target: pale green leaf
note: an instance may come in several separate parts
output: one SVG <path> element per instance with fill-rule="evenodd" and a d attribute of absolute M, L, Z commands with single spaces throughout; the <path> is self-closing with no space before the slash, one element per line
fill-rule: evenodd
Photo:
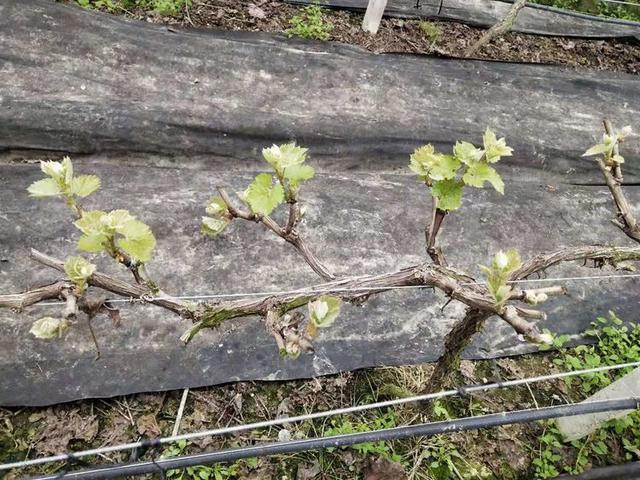
<path fill-rule="evenodd" d="M 64 331 L 70 327 L 70 322 L 66 319 L 50 317 L 44 317 L 34 322 L 30 330 L 31 334 L 40 339 L 50 339 L 60 337 Z"/>
<path fill-rule="evenodd" d="M 262 152 L 264 158 L 277 172 L 281 172 L 286 168 L 296 165 L 302 164 L 306 159 L 308 149 L 299 147 L 294 143 L 288 143 L 290 144 L 274 145 L 272 147 L 263 149 Z"/>
<path fill-rule="evenodd" d="M 219 196 L 213 196 L 209 201 L 205 210 L 207 214 L 219 217 L 228 214 L 228 207 L 225 201 Z"/>
<path fill-rule="evenodd" d="M 111 211 L 102 218 L 101 221 L 104 227 L 113 232 L 118 232 L 125 227 L 127 223 L 135 219 L 127 210 L 121 209 Z"/>
<path fill-rule="evenodd" d="M 431 188 L 432 195 L 438 199 L 438 206 L 441 210 L 450 211 L 460 208 L 462 201 L 462 193 L 464 184 L 460 181 L 452 179 L 443 180 L 435 182 Z"/>
<path fill-rule="evenodd" d="M 95 234 L 93 235 L 82 235 L 78 241 L 77 246 L 79 250 L 91 253 L 96 253 L 101 252 L 104 248 L 105 243 L 108 241 L 108 237 L 103 234 Z"/>
<path fill-rule="evenodd" d="M 512 156 L 513 149 L 507 146 L 505 138 L 497 139 L 495 134 L 491 129 L 487 128 L 483 136 L 483 140 L 486 162 L 493 163 L 498 162 L 502 156 Z"/>
<path fill-rule="evenodd" d="M 52 178 L 48 178 L 40 180 L 33 183 L 28 187 L 28 191 L 31 196 L 41 198 L 41 197 L 56 196 L 60 195 L 63 193 L 60 189 L 57 182 Z"/>
<path fill-rule="evenodd" d="M 268 215 L 279 205 L 281 204 L 284 198 L 284 190 L 280 184 L 274 184 L 271 175 L 264 173 L 258 175 L 247 189 L 245 198 L 253 212 L 257 214 Z"/>
<path fill-rule="evenodd" d="M 290 184 L 293 188 L 297 188 L 299 184 L 303 181 L 309 180 L 314 176 L 315 172 L 312 166 L 306 165 L 294 165 L 284 169 L 284 177 L 289 180 Z"/>
<path fill-rule="evenodd" d="M 129 255 L 135 260 L 144 263 L 148 262 L 151 258 L 152 253 L 156 243 L 155 236 L 149 231 L 149 235 L 133 239 L 123 238 L 116 240 L 116 245 Z"/>
<path fill-rule="evenodd" d="M 457 171 L 460 166 L 460 161 L 455 156 L 449 155 L 440 155 L 437 162 L 433 166 L 429 174 L 430 179 L 437 181 L 448 179 L 453 179 L 456 175 Z"/>
<path fill-rule="evenodd" d="M 432 144 L 428 144 L 416 149 L 410 156 L 410 161 L 409 168 L 419 176 L 427 178 L 431 170 L 432 166 L 437 160 L 437 154 Z"/>
<path fill-rule="evenodd" d="M 514 271 L 519 268 L 522 264 L 520 256 L 517 250 L 513 249 L 509 249 L 506 253 L 508 260 L 506 269 L 510 273 Z"/>
<path fill-rule="evenodd" d="M 138 220 L 133 217 L 131 217 L 120 224 L 116 231 L 125 238 L 117 239 L 116 244 L 118 246 L 133 258 L 138 261 L 145 263 L 149 261 L 156 244 L 156 240 L 149 226 Z"/>
<path fill-rule="evenodd" d="M 333 324 L 339 314 L 342 303 L 341 299 L 337 297 L 328 295 L 322 295 L 314 301 L 308 303 L 309 315 L 310 322 L 316 327 L 321 328 L 326 328 Z"/>
<path fill-rule="evenodd" d="M 85 197 L 96 191 L 100 186 L 100 180 L 97 176 L 93 175 L 82 175 L 72 179 L 71 186 L 71 193 L 80 197 Z"/>
<path fill-rule="evenodd" d="M 597 144 L 588 149 L 582 156 L 591 156 L 595 155 L 604 154 L 608 152 L 609 148 L 607 145 L 603 144 Z"/>
<path fill-rule="evenodd" d="M 74 172 L 72 163 L 70 158 L 67 156 L 62 159 L 62 168 L 64 175 L 64 183 L 68 189 L 70 188 L 72 183 L 73 175 Z"/>
<path fill-rule="evenodd" d="M 616 154 L 614 155 L 613 155 L 611 159 L 613 163 L 620 164 L 624 163 L 624 158 L 622 155 Z"/>
<path fill-rule="evenodd" d="M 60 179 L 61 181 L 65 175 L 64 168 L 61 162 L 51 161 L 41 161 L 40 164 L 41 169 L 44 174 L 56 180 Z"/>
<path fill-rule="evenodd" d="M 500 285 L 496 290 L 491 292 L 494 298 L 495 302 L 498 307 L 502 306 L 508 300 L 512 290 L 510 286 L 506 285 Z"/>
<path fill-rule="evenodd" d="M 412 171 L 425 180 L 430 179 L 436 181 L 454 178 L 461 162 L 454 156 L 450 155 L 445 155 L 435 152 L 434 148 L 430 143 L 415 150 L 410 157 L 410 162 L 409 167 Z"/>
<path fill-rule="evenodd" d="M 225 218 L 202 217 L 202 222 L 201 229 L 202 233 L 211 236 L 216 236 L 222 232 L 226 228 L 230 222 L 230 220 Z"/>
<path fill-rule="evenodd" d="M 505 252 L 501 250 L 496 253 L 492 261 L 491 267 L 483 266 L 479 266 L 485 275 L 486 279 L 487 287 L 494 299 L 497 308 L 501 308 L 508 299 L 511 292 L 511 288 L 507 283 L 511 274 L 522 265 L 518 252 L 514 249 L 510 249 Z"/>
<path fill-rule="evenodd" d="M 87 285 L 87 281 L 96 270 L 96 266 L 83 258 L 78 256 L 67 258 L 64 264 L 64 271 L 70 281 L 74 283 L 78 290 L 83 291 Z"/>
<path fill-rule="evenodd" d="M 480 188 L 484 187 L 484 183 L 488 181 L 499 193 L 504 194 L 504 183 L 495 169 L 485 162 L 475 162 L 468 166 L 466 171 L 462 178 L 463 182 L 468 185 Z"/>
<path fill-rule="evenodd" d="M 522 263 L 519 254 L 517 250 L 513 249 L 510 249 L 505 252 L 501 250 L 496 253 L 493 260 L 492 266 L 494 270 L 500 270 L 507 273 L 510 273 L 520 267 Z"/>
<path fill-rule="evenodd" d="M 82 217 L 73 223 L 80 231 L 86 235 L 102 234 L 105 230 L 103 220 L 107 213 L 97 210 L 92 211 L 87 211 L 83 212 Z"/>
<path fill-rule="evenodd" d="M 468 142 L 457 142 L 456 143 L 453 149 L 453 152 L 456 158 L 461 162 L 468 165 L 476 162 L 480 160 L 484 154 L 483 150 L 475 147 L 474 145 Z"/>
<path fill-rule="evenodd" d="M 134 217 L 132 217 L 127 220 L 119 224 L 116 230 L 119 234 L 129 239 L 135 239 L 144 238 L 149 236 L 153 237 L 153 234 L 149 226 Z"/>

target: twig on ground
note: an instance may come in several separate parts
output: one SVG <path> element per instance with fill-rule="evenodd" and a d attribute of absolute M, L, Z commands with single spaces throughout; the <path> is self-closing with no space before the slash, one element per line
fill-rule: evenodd
<path fill-rule="evenodd" d="M 526 0 L 516 0 L 514 2 L 505 16 L 502 20 L 494 25 L 482 35 L 482 37 L 473 44 L 464 54 L 465 57 L 469 57 L 475 54 L 477 51 L 496 37 L 508 32 L 513 26 L 521 9 L 526 6 Z"/>

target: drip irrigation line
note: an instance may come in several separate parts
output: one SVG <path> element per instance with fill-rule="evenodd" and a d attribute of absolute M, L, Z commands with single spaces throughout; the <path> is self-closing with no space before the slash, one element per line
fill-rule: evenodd
<path fill-rule="evenodd" d="M 322 294 L 327 292 L 327 289 L 318 289 L 314 290 L 313 287 L 309 289 L 305 288 L 301 289 L 276 291 L 215 294 L 189 295 L 171 296 L 167 295 L 155 297 L 150 295 L 144 299 L 132 298 L 118 298 L 109 300 L 109 303 L 137 303 L 141 301 L 146 302 L 152 300 L 195 300 L 241 298 L 252 297 L 266 297 L 279 295 L 310 294 Z M 589 276 L 559 277 L 554 277 L 534 279 L 526 279 L 507 281 L 508 284 L 517 284 L 550 283 L 564 281 L 598 281 L 610 279 L 617 279 L 640 278 L 640 274 L 609 274 L 611 275 Z M 331 292 L 353 292 L 370 291 L 374 290 L 383 291 L 421 289 L 433 288 L 431 286 L 421 285 L 406 285 L 404 286 L 395 286 L 336 288 L 331 288 Z M 53 302 L 41 302 L 30 306 L 52 306 L 65 305 L 65 302 L 59 301 Z M 462 282 L 461 286 L 483 285 L 487 282 Z"/>
<path fill-rule="evenodd" d="M 555 406 L 536 409 L 519 410 L 494 414 L 384 429 L 325 437 L 318 437 L 292 441 L 250 446 L 224 450 L 142 462 L 100 466 L 66 473 L 62 476 L 58 475 L 41 476 L 33 480 L 53 480 L 62 478 L 66 480 L 103 479 L 145 474 L 200 465 L 234 461 L 247 458 L 296 453 L 304 451 L 343 447 L 361 443 L 397 440 L 412 437 L 426 436 L 530 422 L 554 418 L 621 410 L 636 410 L 640 405 L 640 398 L 625 398 L 620 399 Z"/>
<path fill-rule="evenodd" d="M 640 479 L 640 462 L 633 462 L 624 464 L 593 468 L 580 474 L 572 475 L 566 474 L 555 477 L 550 480 L 635 480 Z"/>
<path fill-rule="evenodd" d="M 310 420 L 383 408 L 404 404 L 428 401 L 458 395 L 465 395 L 481 391 L 485 391 L 577 376 L 634 367 L 640 367 L 640 361 L 614 365 L 545 375 L 520 379 L 465 386 L 459 388 L 432 393 L 337 409 L 291 417 L 284 417 L 248 424 L 243 424 L 227 427 L 160 438 L 104 447 L 66 454 L 62 454 L 0 465 L 0 471 L 37 465 L 59 461 L 77 460 L 89 456 L 162 445 L 176 442 L 182 440 L 191 440 L 205 437 L 223 435 L 292 423 L 296 423 Z"/>

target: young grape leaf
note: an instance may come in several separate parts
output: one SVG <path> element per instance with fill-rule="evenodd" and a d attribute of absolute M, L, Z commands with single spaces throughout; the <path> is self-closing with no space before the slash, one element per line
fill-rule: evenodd
<path fill-rule="evenodd" d="M 288 143 L 290 144 L 278 145 L 274 145 L 271 147 L 263 149 L 262 152 L 264 159 L 281 175 L 284 169 L 296 165 L 302 164 L 306 159 L 308 149 L 299 147 L 294 143 Z"/>
<path fill-rule="evenodd" d="M 156 240 L 149 226 L 138 220 L 133 216 L 118 225 L 117 232 L 124 237 L 117 240 L 115 244 L 136 260 L 145 263 L 151 259 L 151 255 L 156 244 Z"/>
<path fill-rule="evenodd" d="M 41 171 L 46 175 L 56 180 L 63 180 L 65 176 L 64 166 L 61 162 L 51 161 L 41 161 L 40 163 Z"/>
<path fill-rule="evenodd" d="M 80 197 L 85 197 L 96 191 L 100 186 L 101 183 L 99 178 L 94 175 L 82 175 L 72 179 L 70 191 L 73 195 L 76 195 Z"/>
<path fill-rule="evenodd" d="M 342 302 L 340 298 L 328 295 L 322 295 L 314 301 L 308 303 L 309 315 L 310 322 L 317 328 L 326 328 L 333 324 L 339 314 Z"/>
<path fill-rule="evenodd" d="M 58 184 L 53 178 L 47 178 L 45 179 L 39 180 L 33 183 L 28 187 L 28 191 L 32 197 L 39 197 L 37 198 L 52 196 L 58 196 L 63 193 Z"/>
<path fill-rule="evenodd" d="M 479 265 L 480 268 L 486 276 L 488 289 L 494 299 L 496 307 L 500 309 L 509 298 L 511 291 L 511 287 L 507 284 L 510 274 L 521 266 L 521 261 L 518 252 L 514 249 L 510 249 L 505 252 L 501 250 L 496 253 L 493 259 L 490 267 Z"/>
<path fill-rule="evenodd" d="M 149 236 L 149 235 L 153 236 L 152 232 L 149 226 L 132 216 L 131 217 L 117 225 L 116 232 L 125 237 L 131 239 L 136 239 Z"/>
<path fill-rule="evenodd" d="M 604 144 L 597 144 L 588 149 L 582 156 L 591 156 L 595 155 L 604 154 L 608 152 L 610 147 Z"/>
<path fill-rule="evenodd" d="M 134 259 L 142 263 L 146 263 L 151 259 L 151 255 L 156 244 L 155 238 L 149 229 L 148 234 L 142 237 L 134 238 L 121 238 L 116 241 L 116 245 L 129 255 Z"/>
<path fill-rule="evenodd" d="M 262 173 L 258 175 L 247 189 L 245 198 L 251 209 L 255 214 L 269 215 L 277 206 L 281 204 L 284 198 L 284 190 L 280 184 L 274 184 L 271 174 Z"/>
<path fill-rule="evenodd" d="M 226 215 L 228 212 L 228 207 L 225 201 L 219 196 L 213 196 L 209 201 L 205 210 L 209 214 L 217 217 Z"/>
<path fill-rule="evenodd" d="M 73 177 L 74 172 L 73 165 L 71 159 L 66 155 L 61 162 L 62 166 L 62 170 L 64 181 L 64 183 L 68 189 L 71 188 Z"/>
<path fill-rule="evenodd" d="M 75 256 L 67 259 L 64 264 L 64 270 L 67 277 L 77 288 L 81 292 L 85 290 L 87 286 L 87 281 L 96 270 L 96 266 L 81 257 Z"/>
<path fill-rule="evenodd" d="M 522 264 L 520 256 L 517 250 L 513 249 L 510 249 L 505 252 L 499 251 L 494 258 L 494 265 L 504 271 L 510 273 L 514 271 L 519 268 Z"/>
<path fill-rule="evenodd" d="M 468 142 L 462 141 L 464 142 L 456 142 L 456 143 L 453 149 L 453 152 L 456 158 L 461 162 L 467 165 L 477 162 L 481 159 L 484 154 L 483 150 L 475 147 L 474 145 Z"/>
<path fill-rule="evenodd" d="M 454 156 L 437 153 L 432 145 L 428 144 L 417 149 L 411 154 L 409 168 L 424 180 L 430 179 L 436 181 L 454 178 L 461 162 Z"/>
<path fill-rule="evenodd" d="M 104 250 L 105 245 L 109 238 L 107 235 L 101 234 L 95 234 L 91 235 L 82 235 L 78 241 L 77 246 L 78 249 L 89 253 L 98 253 Z"/>
<path fill-rule="evenodd" d="M 98 234 L 105 234 L 105 226 L 102 219 L 106 216 L 105 212 L 97 210 L 92 211 L 87 211 L 83 212 L 82 217 L 73 223 L 83 234 L 90 236 Z"/>
<path fill-rule="evenodd" d="M 497 139 L 495 134 L 491 129 L 487 128 L 483 136 L 483 140 L 486 162 L 493 163 L 498 162 L 502 156 L 512 156 L 513 149 L 507 146 L 505 138 Z"/>
<path fill-rule="evenodd" d="M 102 225 L 111 232 L 115 233 L 126 227 L 127 223 L 135 219 L 127 210 L 121 209 L 117 209 L 119 210 L 114 210 L 106 214 L 101 220 Z"/>
<path fill-rule="evenodd" d="M 504 183 L 495 169 L 485 162 L 475 162 L 468 165 L 468 166 L 466 171 L 462 178 L 465 184 L 479 188 L 483 188 L 485 181 L 491 183 L 495 190 L 504 195 Z"/>
<path fill-rule="evenodd" d="M 462 194 L 464 185 L 461 181 L 453 179 L 444 180 L 435 182 L 431 188 L 432 195 L 438 199 L 438 208 L 447 211 L 451 211 L 460 208 L 462 201 Z"/>
<path fill-rule="evenodd" d="M 284 176 L 289 182 L 292 188 L 297 188 L 301 182 L 311 179 L 315 175 L 315 171 L 312 166 L 306 165 L 293 165 L 284 169 Z"/>
<path fill-rule="evenodd" d="M 50 339 L 61 336 L 64 331 L 70 327 L 70 322 L 66 319 L 50 317 L 44 317 L 34 322 L 30 330 L 31 334 L 40 339 Z"/>
<path fill-rule="evenodd" d="M 230 220 L 223 218 L 215 218 L 203 216 L 202 218 L 201 233 L 211 236 L 216 236 L 222 232 L 227 226 L 230 222 Z"/>

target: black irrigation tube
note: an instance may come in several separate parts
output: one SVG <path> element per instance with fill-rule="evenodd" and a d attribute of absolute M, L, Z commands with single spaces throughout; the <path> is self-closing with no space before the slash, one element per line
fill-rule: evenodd
<path fill-rule="evenodd" d="M 295 453 L 304 451 L 348 446 L 361 443 L 394 440 L 411 437 L 426 436 L 519 423 L 523 423 L 547 419 L 609 411 L 632 410 L 640 407 L 640 398 L 621 399 L 582 403 L 500 413 L 481 416 L 378 430 L 374 431 L 259 445 L 150 461 L 102 466 L 38 477 L 37 480 L 70 480 L 103 479 L 162 472 L 168 470 L 200 465 L 234 461 L 246 458 Z"/>
<path fill-rule="evenodd" d="M 593 468 L 580 474 L 574 475 L 561 475 L 551 480 L 629 480 L 640 479 L 640 462 L 633 462 L 625 464 Z"/>

